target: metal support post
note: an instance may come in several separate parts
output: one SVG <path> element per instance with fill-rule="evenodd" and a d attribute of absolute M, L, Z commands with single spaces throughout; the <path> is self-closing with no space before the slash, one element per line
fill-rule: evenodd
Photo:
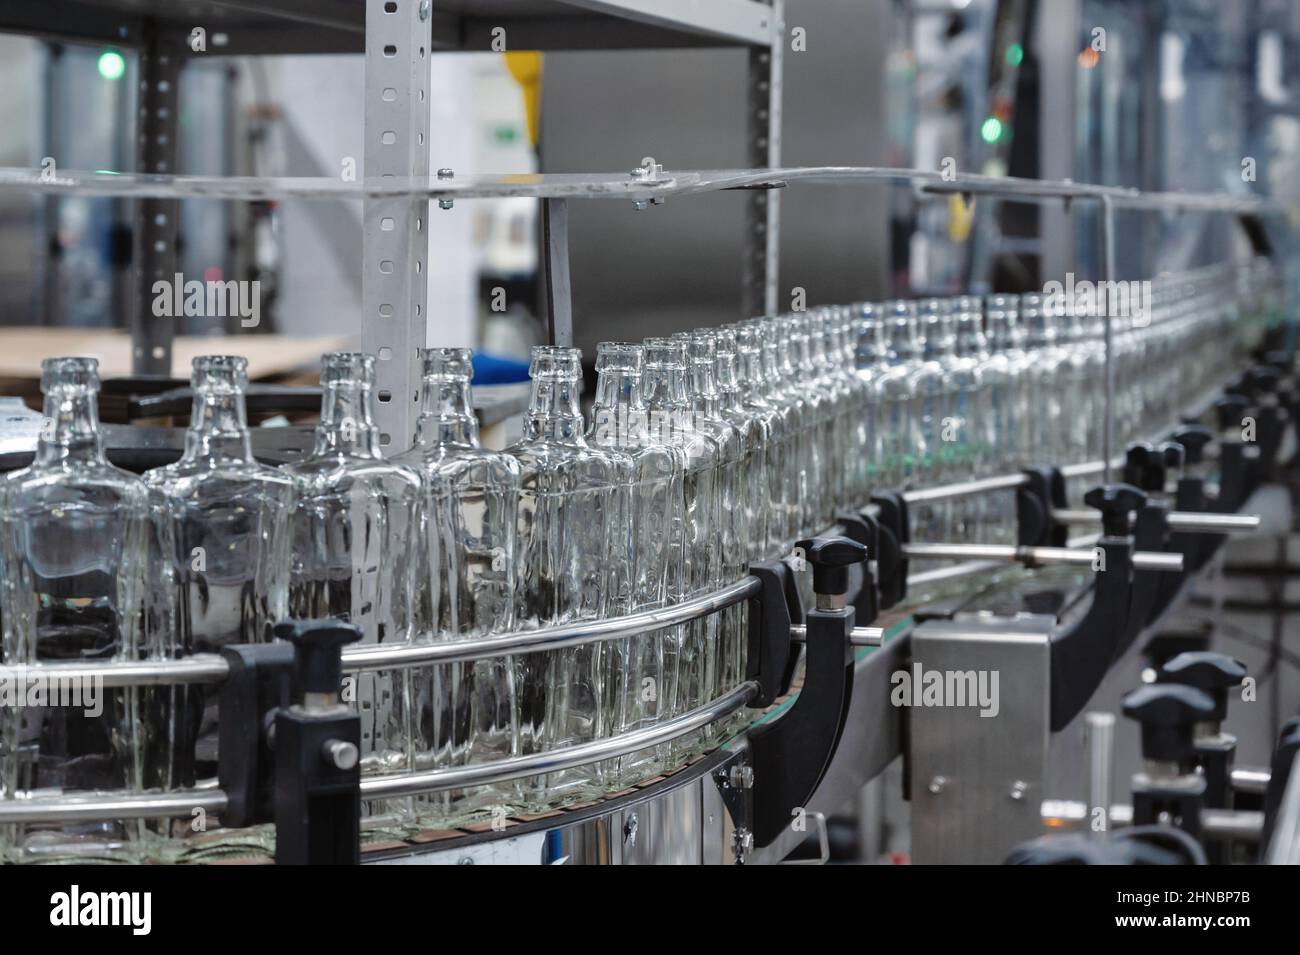
<path fill-rule="evenodd" d="M 771 45 L 750 48 L 749 61 L 748 163 L 753 167 L 778 168 L 781 162 L 781 111 L 785 33 L 784 0 L 772 0 Z M 746 316 L 775 313 L 777 309 L 779 262 L 779 189 L 761 189 L 750 192 L 746 214 L 745 253 L 743 272 L 743 306 Z"/>

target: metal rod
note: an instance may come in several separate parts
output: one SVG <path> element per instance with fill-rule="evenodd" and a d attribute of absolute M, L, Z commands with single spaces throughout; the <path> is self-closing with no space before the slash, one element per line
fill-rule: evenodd
<path fill-rule="evenodd" d="M 1265 793 L 1271 778 L 1271 773 L 1269 769 L 1256 767 L 1237 767 L 1232 770 L 1231 775 L 1232 786 L 1236 792 L 1255 794 L 1261 794 Z"/>
<path fill-rule="evenodd" d="M 685 735 L 728 715 L 744 706 L 759 689 L 753 681 L 742 684 L 732 691 L 704 706 L 650 728 L 547 752 L 526 755 L 479 765 L 379 776 L 361 780 L 361 794 L 366 799 L 402 797 L 486 785 L 563 770 L 640 751 Z"/>
<path fill-rule="evenodd" d="M 1103 808 L 1105 815 L 1103 828 L 1090 827 L 1095 838 L 1104 838 L 1104 834 L 1110 828 L 1109 811 L 1113 801 L 1114 749 L 1114 736 L 1115 718 L 1113 714 L 1102 712 L 1088 712 L 1085 717 L 1088 743 L 1089 767 L 1088 809 L 1090 814 L 1095 813 L 1098 808 Z"/>
<path fill-rule="evenodd" d="M 1091 566 L 1094 561 L 1094 552 L 1090 549 L 947 543 L 915 543 L 901 545 L 902 554 L 910 559 L 942 559 L 1020 562 L 1032 565 L 1058 565 Z M 1158 571 L 1181 571 L 1183 567 L 1182 555 L 1150 552 L 1135 552 L 1132 556 L 1134 569 Z"/>
<path fill-rule="evenodd" d="M 851 633 L 849 642 L 851 646 L 868 647 L 878 647 L 882 645 L 885 632 L 883 628 L 873 627 L 854 627 Z M 793 625 L 790 629 L 792 643 L 806 643 L 807 637 L 807 629 L 805 625 Z"/>
<path fill-rule="evenodd" d="M 0 825 L 23 823 L 70 823 L 175 817 L 189 817 L 197 808 L 218 815 L 227 809 L 227 796 L 221 789 L 204 788 L 162 793 L 100 793 L 86 796 L 64 795 L 14 799 L 0 799 Z"/>
<path fill-rule="evenodd" d="M 747 577 L 718 591 L 698 596 L 678 604 L 621 617 L 587 621 L 567 625 L 466 639 L 416 645 L 351 647 L 343 650 L 344 671 L 356 672 L 494 658 L 575 646 L 634 635 L 665 628 L 716 612 L 757 594 L 761 586 L 757 578 Z"/>
<path fill-rule="evenodd" d="M 902 495 L 907 504 L 924 503 L 971 495 L 1018 488 L 1028 484 L 1028 477 L 1023 474 L 1010 474 L 967 481 L 948 485 L 944 485 L 907 491 Z"/>
<path fill-rule="evenodd" d="M 1242 840 L 1259 842 L 1264 824 L 1264 813 L 1257 811 L 1234 810 L 1206 808 L 1201 810 L 1201 821 L 1202 829 L 1206 837 L 1221 840 Z"/>
<path fill-rule="evenodd" d="M 573 340 L 571 281 L 569 253 L 567 202 L 562 199 L 543 199 L 542 207 L 546 276 L 547 316 L 550 344 L 572 348 Z"/>
<path fill-rule="evenodd" d="M 1300 752 L 1293 761 L 1281 801 L 1278 808 L 1265 858 L 1269 865 L 1291 865 L 1300 864 Z"/>
<path fill-rule="evenodd" d="M 1114 403 L 1116 387 L 1115 374 L 1115 362 L 1113 358 L 1113 319 L 1109 308 L 1103 308 L 1104 350 L 1104 371 L 1105 389 L 1104 396 L 1103 459 L 1105 463 L 1102 475 L 1103 483 L 1110 483 L 1110 464 L 1114 451 Z M 1103 279 L 1107 284 L 1115 279 L 1114 212 L 1111 197 L 1103 197 L 1101 203 L 1101 246 Z"/>
<path fill-rule="evenodd" d="M 1187 532 L 1220 533 L 1251 533 L 1258 530 L 1261 524 L 1260 516 L 1254 515 L 1220 514 L 1202 512 L 1168 512 L 1166 516 L 1166 522 L 1171 530 Z M 1060 524 L 1081 525 L 1100 525 L 1102 521 L 1100 511 L 1076 509 L 1054 509 L 1051 515 L 1053 521 Z"/>
<path fill-rule="evenodd" d="M 54 685 L 93 682 L 106 688 L 184 684 L 206 684 L 222 682 L 229 675 L 229 667 L 225 659 L 215 654 L 196 654 L 185 658 L 153 661 L 118 661 L 38 664 L 34 665 L 0 665 L 0 680 L 18 685 L 39 681 Z"/>

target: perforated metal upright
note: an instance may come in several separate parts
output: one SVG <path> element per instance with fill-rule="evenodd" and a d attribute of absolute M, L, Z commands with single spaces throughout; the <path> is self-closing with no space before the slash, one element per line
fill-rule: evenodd
<path fill-rule="evenodd" d="M 430 202 L 422 198 L 367 199 L 364 204 L 363 321 L 365 349 L 376 356 L 376 417 L 386 455 L 400 451 L 411 444 L 419 394 L 418 349 L 426 343 L 427 236 L 425 225 Z M 429 176 L 429 98 L 432 21 L 430 0 L 366 0 L 365 71 L 364 173 L 367 178 L 424 177 Z"/>
<path fill-rule="evenodd" d="M 750 47 L 748 55 L 748 166 L 775 168 L 781 165 L 781 120 L 784 50 L 785 45 L 784 0 L 772 0 L 771 45 Z M 743 266 L 743 306 L 747 315 L 774 314 L 778 306 L 780 201 L 779 190 L 765 189 L 751 192 L 746 213 L 745 256 Z"/>

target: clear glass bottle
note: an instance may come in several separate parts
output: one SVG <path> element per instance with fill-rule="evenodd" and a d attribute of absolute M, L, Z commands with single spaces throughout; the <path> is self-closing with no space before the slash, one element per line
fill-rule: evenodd
<path fill-rule="evenodd" d="M 690 334 L 688 349 L 688 377 L 693 426 L 698 431 L 713 438 L 719 450 L 716 484 L 719 548 L 709 589 L 717 589 L 742 577 L 747 573 L 747 548 L 748 532 L 745 493 L 742 474 L 747 452 L 742 433 L 724 414 L 723 397 L 717 386 L 717 336 L 713 330 L 698 330 Z M 736 654 L 738 643 L 746 639 L 743 622 L 734 612 L 724 612 L 704 617 L 705 642 L 702 656 L 695 661 L 701 666 L 698 678 L 704 703 L 722 694 Z M 716 727 L 708 726 L 700 733 L 703 740 L 713 740 Z"/>
<path fill-rule="evenodd" d="M 988 355 L 981 365 L 981 375 L 988 392 L 989 418 L 983 441 L 988 449 L 989 472 L 993 474 L 1011 474 L 1021 469 L 1023 453 L 1019 430 L 1028 412 L 1018 402 L 1024 369 L 1018 360 L 1018 351 L 1014 344 L 1014 303 L 1008 303 L 1004 295 L 990 300 L 986 313 Z M 986 521 L 981 539 L 990 543 L 1009 544 L 1016 541 L 1016 515 L 1014 494 L 1006 492 L 994 492 L 988 496 L 985 509 Z"/>
<path fill-rule="evenodd" d="M 244 400 L 247 377 L 247 359 L 234 356 L 204 356 L 193 359 L 193 405 L 181 460 L 143 475 L 162 526 L 160 562 L 165 566 L 174 606 L 174 626 L 149 630 L 150 652 L 167 658 L 213 652 L 231 644 L 269 642 L 269 625 L 287 617 L 290 539 L 287 529 L 294 499 L 294 482 L 286 472 L 258 463 L 253 456 Z M 168 770 L 165 786 L 186 786 L 215 774 L 217 751 L 217 688 L 209 686 L 181 686 L 158 690 L 151 713 L 174 734 L 175 763 Z M 226 832 L 210 840 L 218 848 L 229 842 L 243 842 L 244 834 Z M 251 833 L 255 845 L 263 845 L 262 836 Z"/>
<path fill-rule="evenodd" d="M 879 484 L 882 463 L 880 410 L 876 385 L 884 370 L 888 355 L 884 334 L 885 324 L 881 306 L 874 303 L 860 303 L 853 321 L 853 370 L 861 385 L 855 397 L 854 465 L 850 479 L 850 503 L 859 507 L 864 506 Z"/>
<path fill-rule="evenodd" d="M 766 446 L 761 478 L 765 486 L 759 493 L 757 505 L 751 509 L 749 558 L 751 562 L 777 556 L 790 551 L 782 549 L 784 503 L 783 499 L 785 460 L 791 412 L 773 400 L 769 371 L 764 359 L 764 331 L 762 322 L 751 320 L 734 325 L 738 362 L 737 391 L 741 406 L 759 419 Z"/>
<path fill-rule="evenodd" d="M 9 475 L 2 485 L 3 536 L 0 605 L 5 631 L 0 661 L 9 666 L 30 666 L 36 677 L 43 663 L 125 661 L 142 658 L 142 586 L 147 586 L 142 565 L 151 528 L 147 490 L 140 479 L 107 463 L 97 416 L 98 366 L 94 358 L 52 358 L 42 362 L 44 419 L 32 465 Z M 139 715 L 139 688 L 97 689 L 85 684 L 50 684 L 50 692 L 83 693 L 72 705 L 6 707 L 0 710 L 0 749 L 5 753 L 2 796 L 7 801 L 34 795 L 73 794 L 102 790 L 142 790 L 151 772 Z M 146 831 L 141 821 L 0 827 L 0 855 L 20 861 L 131 861 Z M 26 687 L 13 688 L 26 698 Z"/>
<path fill-rule="evenodd" d="M 554 346 L 534 347 L 531 362 L 532 393 L 522 439 L 506 450 L 519 461 L 521 475 L 518 518 L 516 616 L 518 626 L 530 628 L 603 618 L 616 612 L 618 591 L 626 578 L 626 498 L 633 466 L 627 455 L 592 446 L 587 440 L 579 403 L 582 375 L 580 350 Z M 591 741 L 608 734 L 601 642 L 525 656 L 517 677 L 520 696 L 521 742 L 524 752 L 555 750 Z M 549 804 L 575 799 L 600 786 L 590 766 L 531 779 L 531 795 Z"/>
<path fill-rule="evenodd" d="M 903 300 L 892 300 L 886 303 L 886 345 L 885 362 L 875 381 L 875 393 L 880 425 L 878 444 L 880 448 L 879 490 L 901 491 L 910 486 L 914 479 L 918 457 L 912 417 L 913 403 L 912 378 L 921 364 L 921 344 L 917 336 L 915 318 L 909 303 Z"/>
<path fill-rule="evenodd" d="M 1060 376 L 1065 355 L 1058 346 L 1055 323 L 1049 309 L 1044 308 L 1043 295 L 1036 293 L 1025 293 L 1020 296 L 1019 315 L 1025 330 L 1024 346 L 1030 357 L 1029 376 L 1032 383 L 1029 408 L 1030 446 L 1035 464 L 1049 464 L 1059 466 L 1072 463 L 1065 459 L 1069 449 L 1062 432 L 1064 425 Z"/>
<path fill-rule="evenodd" d="M 719 481 L 723 452 L 717 439 L 695 426 L 695 411 L 689 394 L 687 345 L 676 338 L 646 339 L 644 390 L 651 434 L 680 448 L 684 454 L 683 506 L 682 520 L 674 526 L 675 545 L 680 538 L 681 574 L 675 581 L 670 573 L 669 600 L 673 603 L 716 588 L 721 577 L 722 539 Z M 706 617 L 675 628 L 664 636 L 664 678 L 671 682 L 661 695 L 668 704 L 669 715 L 678 716 L 708 702 L 709 698 L 704 679 L 711 639 L 716 636 L 716 622 Z M 663 759 L 675 762 L 691 752 L 699 737 L 686 737 L 665 746 Z"/>
<path fill-rule="evenodd" d="M 813 339 L 820 340 L 813 317 L 807 313 L 794 313 L 788 320 L 791 374 L 788 380 L 792 388 L 801 389 L 805 406 L 805 421 L 810 430 L 806 448 L 804 509 L 801 520 L 800 534 L 814 534 L 826 526 L 825 516 L 829 507 L 827 499 L 827 471 L 831 467 L 834 447 L 831 397 L 824 389 L 823 371 L 815 359 Z"/>
<path fill-rule="evenodd" d="M 516 592 L 515 542 L 520 475 L 515 457 L 480 447 L 477 416 L 473 412 L 471 351 L 460 348 L 423 349 L 421 407 L 412 448 L 393 460 L 419 474 L 423 488 L 415 608 L 419 640 L 441 641 L 490 636 L 513 629 Z M 414 761 L 417 769 L 441 768 L 509 758 L 522 752 L 515 660 L 511 658 L 488 658 L 412 670 L 412 701 L 415 732 Z M 493 790 L 437 794 L 419 799 L 419 811 L 430 824 L 444 826 L 495 803 L 519 799 L 519 787 L 512 783 Z"/>
<path fill-rule="evenodd" d="M 672 600 L 670 586 L 681 578 L 682 566 L 680 525 L 684 518 L 684 481 L 687 452 L 651 427 L 643 392 L 644 347 L 636 343 L 599 343 L 596 364 L 598 379 L 588 439 L 592 445 L 626 455 L 632 462 L 631 486 L 627 501 L 627 585 L 621 589 L 614 613 L 621 615 L 662 607 Z M 673 683 L 665 674 L 665 645 L 672 635 L 655 632 L 607 642 L 604 646 L 604 677 L 609 713 L 605 720 L 612 733 L 619 734 L 646 728 L 664 718 L 663 691 Z M 615 759 L 603 769 L 606 787 L 623 788 L 657 772 L 663 748 L 654 748 Z"/>
<path fill-rule="evenodd" d="M 993 418 L 988 385 L 984 380 L 982 368 L 987 352 L 979 312 L 971 310 L 968 297 L 961 297 L 960 306 L 953 312 L 954 332 L 950 370 L 952 389 L 950 416 L 955 427 L 954 440 L 945 442 L 949 450 L 946 482 L 963 481 L 992 475 L 993 456 L 988 431 Z M 951 533 L 956 541 L 981 542 L 985 497 L 977 495 L 954 499 L 950 504 Z"/>
<path fill-rule="evenodd" d="M 759 320 L 763 331 L 763 360 L 769 398 L 780 410 L 785 420 L 785 449 L 782 456 L 781 493 L 773 498 L 781 500 L 782 508 L 776 518 L 780 555 L 789 554 L 803 532 L 803 518 L 808 506 L 810 460 L 816 453 L 810 420 L 811 410 L 806 396 L 796 383 L 790 340 L 791 323 L 785 316 Z"/>
<path fill-rule="evenodd" d="M 326 353 L 321 360 L 322 407 L 312 452 L 283 470 L 295 480 L 296 492 L 290 527 L 289 616 L 306 619 L 336 618 L 359 627 L 363 645 L 403 645 L 417 636 L 414 602 L 422 495 L 420 478 L 414 471 L 383 459 L 372 414 L 375 358 L 361 352 Z M 412 719 L 408 669 L 355 673 L 350 699 L 361 717 L 361 766 L 363 774 L 411 769 Z M 368 816 L 379 817 L 402 810 L 398 804 L 368 806 Z"/>

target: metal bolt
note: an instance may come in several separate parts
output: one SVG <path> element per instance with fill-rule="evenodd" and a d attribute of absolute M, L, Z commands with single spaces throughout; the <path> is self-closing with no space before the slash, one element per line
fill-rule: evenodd
<path fill-rule="evenodd" d="M 736 765 L 731 767 L 728 778 L 731 785 L 735 788 L 745 790 L 752 788 L 754 776 L 752 767 L 747 765 Z"/>
<path fill-rule="evenodd" d="M 1023 801 L 1029 786 L 1024 782 L 1018 780 L 1013 783 L 1009 794 L 1011 798 L 1016 801 Z"/>
<path fill-rule="evenodd" d="M 450 168 L 444 167 L 437 170 L 437 179 L 449 179 L 454 178 L 454 171 Z"/>
<path fill-rule="evenodd" d="M 739 853 L 743 854 L 751 849 L 753 845 L 753 834 L 746 828 L 740 827 L 734 830 L 733 837 L 735 846 Z"/>
<path fill-rule="evenodd" d="M 452 209 L 454 205 L 454 201 L 450 199 L 440 199 L 438 203 L 440 209 L 447 210 Z"/>
<path fill-rule="evenodd" d="M 638 815 L 634 812 L 628 816 L 623 828 L 624 841 L 627 846 L 635 846 L 638 827 Z"/>
<path fill-rule="evenodd" d="M 464 856 L 459 858 L 457 862 L 458 865 L 474 865 L 475 863 L 473 858 L 469 856 Z"/>
<path fill-rule="evenodd" d="M 323 746 L 323 755 L 327 763 L 340 770 L 347 771 L 356 767 L 359 759 L 359 751 L 357 745 L 349 741 L 339 740 L 327 740 Z"/>
<path fill-rule="evenodd" d="M 648 207 L 648 202 L 645 200 L 634 200 L 633 204 L 636 211 L 645 211 Z"/>
<path fill-rule="evenodd" d="M 932 794 L 936 795 L 942 792 L 947 782 L 946 778 L 942 776 L 933 777 L 928 786 L 928 791 Z"/>
<path fill-rule="evenodd" d="M 431 0 L 421 0 L 418 10 L 419 20 L 424 21 L 429 18 L 431 11 Z"/>

